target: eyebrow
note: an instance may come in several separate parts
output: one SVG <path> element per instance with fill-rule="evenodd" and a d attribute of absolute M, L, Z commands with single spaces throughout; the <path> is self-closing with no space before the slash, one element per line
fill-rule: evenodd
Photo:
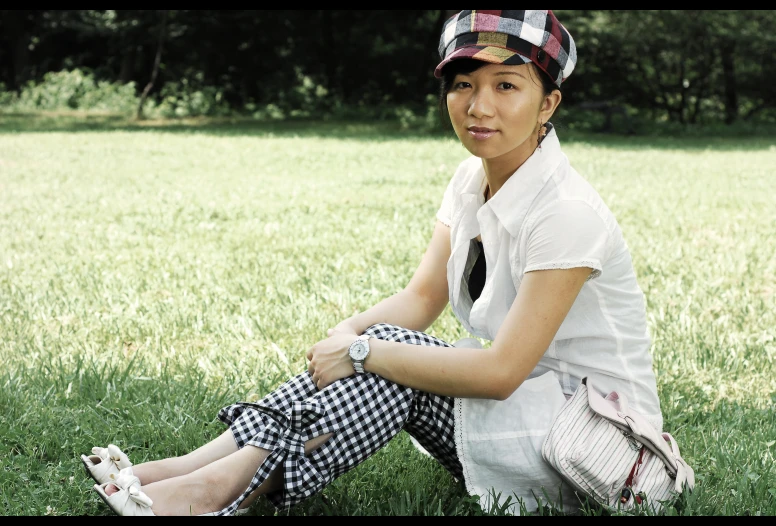
<path fill-rule="evenodd" d="M 525 79 L 526 77 L 520 73 L 515 71 L 502 71 L 495 73 L 494 76 L 499 76 L 516 75 L 521 77 Z"/>

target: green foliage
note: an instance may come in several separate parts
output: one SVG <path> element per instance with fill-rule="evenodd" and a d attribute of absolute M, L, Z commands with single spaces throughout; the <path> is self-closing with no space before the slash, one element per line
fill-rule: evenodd
<path fill-rule="evenodd" d="M 197 89 L 191 86 L 185 78 L 179 82 L 169 82 L 165 84 L 161 91 L 160 97 L 161 101 L 155 109 L 150 108 L 145 112 L 151 116 L 159 116 L 169 118 L 204 116 L 222 116 L 230 114 L 231 110 L 224 99 L 222 89 L 212 86 L 203 86 Z"/>
<path fill-rule="evenodd" d="M 447 117 L 440 116 L 440 110 L 438 104 L 438 100 L 435 95 L 429 94 L 426 98 L 426 104 L 422 111 L 414 111 L 410 108 L 405 106 L 395 109 L 396 117 L 399 122 L 402 129 L 431 132 L 440 131 L 444 129 Z"/>
<path fill-rule="evenodd" d="M 611 101 L 626 104 L 640 112 L 643 118 L 656 122 L 667 120 L 679 124 L 703 125 L 724 122 L 730 124 L 740 119 L 747 120 L 776 105 L 776 97 L 772 88 L 776 75 L 776 63 L 771 59 L 776 48 L 776 37 L 770 29 L 776 21 L 775 11 L 759 10 L 570 10 L 557 12 L 558 17 L 569 28 L 578 46 L 578 64 L 568 84 L 570 105 L 584 101 Z"/>
<path fill-rule="evenodd" d="M 0 82 L 0 107 L 10 106 L 15 102 L 18 96 L 15 92 L 7 90 L 7 86 L 2 82 Z"/>
<path fill-rule="evenodd" d="M 135 92 L 134 82 L 123 85 L 100 80 L 96 81 L 92 73 L 87 70 L 76 69 L 71 71 L 50 72 L 45 74 L 41 82 L 29 81 L 17 96 L 4 91 L 0 88 L 0 104 L 7 111 L 62 110 L 83 110 L 122 113 L 129 113 L 135 110 L 138 102 Z"/>
<path fill-rule="evenodd" d="M 83 471 L 78 456 L 96 444 L 118 443 L 136 463 L 187 453 L 225 430 L 215 417 L 219 408 L 239 398 L 266 393 L 306 366 L 304 352 L 336 322 L 405 287 L 426 248 L 442 194 L 457 164 L 469 154 L 453 138 L 403 131 L 397 123 L 279 122 L 184 126 L 178 122 L 151 125 L 101 117 L 82 121 L 3 116 L 0 206 L 0 500 L 1 515 L 109 515 Z M 696 472 L 697 489 L 668 511 L 669 515 L 776 515 L 776 333 L 776 225 L 772 218 L 776 135 L 719 138 L 675 137 L 611 137 L 558 130 L 571 164 L 597 189 L 617 217 L 631 251 L 639 284 L 645 292 L 653 358 L 665 423 Z M 403 433 L 385 448 L 298 507 L 278 513 L 263 501 L 251 510 L 255 515 L 501 515 L 505 501 L 485 511 L 439 464 L 417 452 Z M 466 335 L 448 308 L 428 331 L 451 342 Z M 544 507 L 539 514 L 560 513 Z"/>
<path fill-rule="evenodd" d="M 258 119 L 398 119 L 406 128 L 435 127 L 427 117 L 425 98 L 437 90 L 437 81 L 431 73 L 438 60 L 437 47 L 442 24 L 451 11 L 435 10 L 0 10 L 0 65 L 0 79 L 12 93 L 0 92 L 0 102 L 5 107 L 17 101 L 24 109 L 80 108 L 132 112 L 130 83 L 142 88 L 149 80 L 162 28 L 165 36 L 159 77 L 150 95 L 147 114 L 172 117 L 224 115 L 229 110 Z M 651 123 L 698 126 L 776 119 L 776 64 L 774 60 L 776 11 L 769 10 L 556 10 L 556 14 L 573 35 L 579 52 L 575 71 L 564 86 L 564 105 L 571 108 L 587 102 L 624 104 L 649 130 Z M 68 78 L 46 79 L 49 72 L 71 71 Z M 79 79 L 76 71 L 95 73 L 90 81 Z M 82 93 L 93 93 L 97 100 L 81 100 Z M 39 86 L 52 86 L 53 93 Z M 32 91 L 29 80 L 39 87 Z"/>

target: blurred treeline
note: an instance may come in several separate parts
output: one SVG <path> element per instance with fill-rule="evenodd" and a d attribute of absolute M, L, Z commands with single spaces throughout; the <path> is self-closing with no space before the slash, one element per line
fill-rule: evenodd
<path fill-rule="evenodd" d="M 248 114 L 262 118 L 315 117 L 432 119 L 438 84 L 432 73 L 438 61 L 438 39 L 444 20 L 457 11 L 419 10 L 0 10 L 0 105 L 21 110 L 69 108 L 137 112 L 137 108 L 165 116 Z M 564 107 L 595 112 L 602 127 L 611 128 L 614 122 L 631 127 L 634 120 L 692 125 L 776 121 L 775 10 L 556 10 L 556 15 L 576 39 L 579 59 L 576 70 L 564 85 Z"/>

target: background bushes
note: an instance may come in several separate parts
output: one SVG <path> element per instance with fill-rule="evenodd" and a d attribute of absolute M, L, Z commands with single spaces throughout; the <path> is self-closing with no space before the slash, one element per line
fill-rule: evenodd
<path fill-rule="evenodd" d="M 0 104 L 5 109 L 46 109 L 61 108 L 132 113 L 138 105 L 138 97 L 153 77 L 145 113 L 162 117 L 209 116 L 241 114 L 261 119 L 311 118 L 393 119 L 408 127 L 438 127 L 438 119 L 431 114 L 439 84 L 431 72 L 438 61 L 437 44 L 442 25 L 454 10 L 0 10 Z M 776 123 L 776 60 L 775 11 L 697 10 L 560 10 L 555 13 L 576 39 L 579 59 L 575 72 L 564 85 L 564 108 L 568 108 L 569 124 L 609 131 L 638 132 L 655 124 L 683 128 L 751 123 Z M 607 121 L 606 107 L 615 112 Z M 590 116 L 584 123 L 574 116 Z"/>

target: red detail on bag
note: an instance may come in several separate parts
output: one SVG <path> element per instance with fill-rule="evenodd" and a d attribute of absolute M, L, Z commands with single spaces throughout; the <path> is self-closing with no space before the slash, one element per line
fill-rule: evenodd
<path fill-rule="evenodd" d="M 625 486 L 629 488 L 633 486 L 633 481 L 638 472 L 638 468 L 641 466 L 645 450 L 645 446 L 642 446 L 640 450 L 639 455 L 637 460 L 634 464 L 632 468 L 628 477 L 625 482 Z"/>

